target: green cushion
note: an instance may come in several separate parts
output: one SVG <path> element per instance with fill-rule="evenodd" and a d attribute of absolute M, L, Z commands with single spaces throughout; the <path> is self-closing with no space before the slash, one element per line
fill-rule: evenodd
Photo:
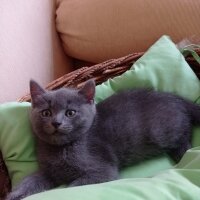
<path fill-rule="evenodd" d="M 28 114 L 29 116 L 30 103 L 20 103 L 14 102 L 12 103 L 8 103 L 0 105 L 0 147 L 12 181 L 12 185 L 16 185 L 23 177 L 31 173 L 37 169 L 37 163 L 35 154 L 34 143 L 34 139 L 31 133 L 31 129 Z"/>
<path fill-rule="evenodd" d="M 58 189 L 45 192 L 28 197 L 27 200 L 56 200 L 54 199 L 64 200 L 68 199 L 73 200 L 158 200 L 198 200 L 200 195 L 200 184 L 199 180 L 200 176 L 200 148 L 198 148 L 191 150 L 185 155 L 183 160 L 180 163 L 180 167 L 178 166 L 174 169 L 168 170 L 157 175 L 151 178 L 135 178 L 123 179 L 106 183 L 95 185 L 91 185 L 72 188 L 64 189 Z"/>
<path fill-rule="evenodd" d="M 191 101 L 195 101 L 199 97 L 200 91 L 200 87 L 198 79 L 187 63 L 182 55 L 175 45 L 167 36 L 164 36 L 159 40 L 131 67 L 131 70 L 129 70 L 122 75 L 109 80 L 102 84 L 96 87 L 97 94 L 96 95 L 96 101 L 97 103 L 102 100 L 116 92 L 124 89 L 133 88 L 152 88 L 155 90 L 170 92 L 174 93 L 191 100 Z"/>
<path fill-rule="evenodd" d="M 200 192 L 200 185 L 199 181 L 200 175 L 200 141 L 200 129 L 195 127 L 193 137 L 193 146 L 197 147 L 189 150 L 178 165 L 174 167 L 172 161 L 166 156 L 161 157 L 146 161 L 138 165 L 127 168 L 121 172 L 121 178 L 128 178 L 106 183 L 66 189 L 57 189 L 28 197 L 27 199 L 46 199 L 50 200 L 57 199 L 69 199 L 74 200 L 83 199 L 96 199 L 122 199 L 126 200 L 131 199 L 163 199 L 198 199 Z M 200 95 L 200 85 L 198 79 L 187 63 L 182 55 L 171 40 L 166 36 L 164 36 L 154 44 L 145 54 L 145 55 L 136 62 L 133 67 L 122 75 L 109 80 L 102 84 L 96 87 L 96 97 L 95 99 L 97 103 L 116 92 L 129 88 L 152 88 L 156 90 L 171 92 L 196 102 Z M 31 105 L 27 103 L 7 103 L 0 106 L 0 147 L 11 177 L 13 185 L 17 184 L 23 177 L 37 169 L 37 165 L 34 148 L 34 140 L 31 134 L 30 124 L 28 118 L 28 113 Z"/>

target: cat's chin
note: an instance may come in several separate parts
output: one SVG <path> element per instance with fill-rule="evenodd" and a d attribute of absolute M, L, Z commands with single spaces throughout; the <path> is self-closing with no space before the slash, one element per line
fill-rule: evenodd
<path fill-rule="evenodd" d="M 65 135 L 69 134 L 68 133 L 60 131 L 61 130 L 55 130 L 51 135 L 60 136 Z"/>
<path fill-rule="evenodd" d="M 61 146 L 62 145 L 66 145 L 72 143 L 67 137 L 67 135 L 59 132 L 57 131 L 55 132 L 50 135 L 45 135 L 48 137 L 40 136 L 41 135 L 37 136 L 38 139 L 44 143 L 51 145 Z"/>

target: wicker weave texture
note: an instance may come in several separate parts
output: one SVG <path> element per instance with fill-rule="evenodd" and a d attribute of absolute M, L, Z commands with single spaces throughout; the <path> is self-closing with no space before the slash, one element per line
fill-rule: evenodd
<path fill-rule="evenodd" d="M 134 63 L 145 53 L 142 52 L 140 53 L 135 53 L 116 59 L 112 59 L 99 64 L 94 65 L 89 67 L 86 66 L 65 75 L 55 80 L 49 84 L 46 88 L 46 89 L 51 90 L 57 89 L 63 87 L 78 87 L 78 88 L 84 84 L 84 82 L 91 78 L 95 80 L 97 85 L 105 81 L 110 78 L 120 75 L 129 69 L 132 65 Z M 187 56 L 186 60 L 198 77 L 200 78 L 200 66 L 195 60 L 192 56 Z M 26 101 L 30 102 L 30 95 L 28 94 L 19 99 L 20 102 Z M 200 50 L 197 50 L 198 55 L 200 55 Z"/>

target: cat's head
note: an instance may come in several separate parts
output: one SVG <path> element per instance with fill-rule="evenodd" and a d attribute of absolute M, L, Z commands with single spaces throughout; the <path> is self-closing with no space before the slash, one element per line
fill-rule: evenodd
<path fill-rule="evenodd" d="M 85 136 L 87 132 L 91 126 L 95 116 L 96 112 L 96 108 L 94 102 L 95 89 L 95 85 L 94 81 L 90 80 L 86 82 L 84 86 L 80 90 L 76 89 L 64 88 L 53 91 L 47 91 L 42 88 L 39 84 L 32 80 L 30 82 L 30 90 L 32 102 L 31 117 L 31 121 L 34 133 L 41 140 L 50 144 L 57 145 L 62 145 L 75 142 L 80 138 Z"/>

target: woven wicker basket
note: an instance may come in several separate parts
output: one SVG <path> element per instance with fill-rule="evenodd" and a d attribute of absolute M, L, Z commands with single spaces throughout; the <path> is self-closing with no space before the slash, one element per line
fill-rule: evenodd
<path fill-rule="evenodd" d="M 105 81 L 110 78 L 120 75 L 130 68 L 134 62 L 135 62 L 145 53 L 134 53 L 117 59 L 113 59 L 106 61 L 102 63 L 87 67 L 83 67 L 59 78 L 50 83 L 46 88 L 49 90 L 57 89 L 63 87 L 67 87 L 71 86 L 75 87 L 79 87 L 84 84 L 85 81 L 92 78 L 96 81 L 96 84 L 99 84 Z M 0 155 L 0 178 L 3 174 L 4 180 L 5 178 L 3 185 L 4 183 L 4 191 L 0 191 L 0 199 L 10 189 L 9 179 L 6 168 Z M 193 70 L 200 80 L 200 64 L 191 56 L 187 56 L 186 60 Z M 26 101 L 30 101 L 30 95 L 28 94 L 19 99 L 20 102 Z M 200 49 L 195 50 L 199 56 L 200 54 Z"/>
<path fill-rule="evenodd" d="M 83 67 L 79 69 L 65 75 L 57 79 L 52 82 L 46 87 L 48 90 L 52 90 L 57 89 L 63 87 L 67 87 L 71 86 L 80 88 L 82 84 L 83 85 L 85 81 L 91 78 L 95 80 L 97 85 L 105 81 L 110 78 L 120 75 L 130 68 L 134 62 L 135 62 L 145 53 L 134 53 L 117 59 L 113 59 L 106 61 L 102 63 L 87 67 Z M 200 66 L 192 56 L 187 56 L 186 60 L 198 77 L 200 78 Z M 30 95 L 28 94 L 19 99 L 20 102 L 26 101 L 30 101 Z M 195 50 L 199 56 L 200 54 L 200 49 Z"/>

